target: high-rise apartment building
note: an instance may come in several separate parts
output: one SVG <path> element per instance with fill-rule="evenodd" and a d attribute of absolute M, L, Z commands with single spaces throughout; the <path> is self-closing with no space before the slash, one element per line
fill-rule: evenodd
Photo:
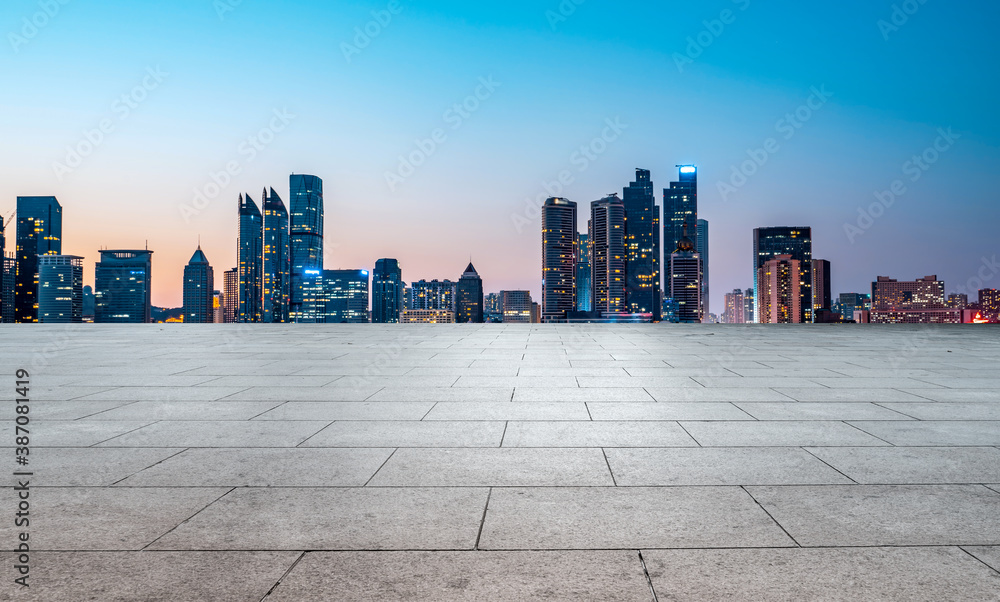
<path fill-rule="evenodd" d="M 151 302 L 151 257 L 154 252 L 147 250 L 100 250 L 101 259 L 95 270 L 95 323 L 152 323 Z"/>
<path fill-rule="evenodd" d="M 694 242 L 686 236 L 687 228 L 682 226 L 682 236 L 675 251 L 670 255 L 668 265 L 669 289 L 670 293 L 669 297 L 675 305 L 671 310 L 672 315 L 670 321 L 682 323 L 702 323 L 702 288 L 700 280 L 703 268 L 701 256 L 697 251 Z"/>
<path fill-rule="evenodd" d="M 947 307 L 945 300 L 945 283 L 938 280 L 936 276 L 928 276 L 914 281 L 902 282 L 886 277 L 880 276 L 872 285 L 872 308 L 870 318 L 871 323 L 962 323 L 962 310 Z"/>
<path fill-rule="evenodd" d="M 405 284 L 402 278 L 401 268 L 397 259 L 377 259 L 372 276 L 372 322 L 380 324 L 399 323 L 400 315 L 404 308 L 403 300 Z"/>
<path fill-rule="evenodd" d="M 234 268 L 224 273 L 223 302 L 223 323 L 237 323 L 239 315 L 239 268 Z"/>
<path fill-rule="evenodd" d="M 306 302 L 304 289 L 307 281 L 314 282 L 317 273 L 323 271 L 324 221 L 323 181 L 317 176 L 292 174 L 290 178 L 290 243 L 291 283 L 290 320 L 297 322 L 317 322 L 319 311 L 314 295 L 310 303 Z"/>
<path fill-rule="evenodd" d="M 257 323 L 262 321 L 263 285 L 263 223 L 261 210 L 247 193 L 239 196 L 239 231 L 238 250 L 239 272 L 239 300 L 238 323 Z"/>
<path fill-rule="evenodd" d="M 801 323 L 803 297 L 801 291 L 801 262 L 790 255 L 784 254 L 769 259 L 758 271 L 757 281 L 759 297 L 757 301 L 758 319 L 759 323 L 782 324 Z"/>
<path fill-rule="evenodd" d="M 744 290 L 737 289 L 730 293 L 725 294 L 725 308 L 723 316 L 723 322 L 727 324 L 743 324 L 747 323 L 745 311 L 746 311 L 746 300 Z"/>
<path fill-rule="evenodd" d="M 744 315 L 746 323 L 757 323 L 756 318 L 754 313 L 755 309 L 755 294 L 753 288 L 749 288 L 744 291 L 744 301 L 745 305 L 744 310 Z"/>
<path fill-rule="evenodd" d="M 41 255 L 38 259 L 39 278 L 38 283 L 38 322 L 43 323 L 79 323 L 83 321 L 83 257 L 60 255 Z"/>
<path fill-rule="evenodd" d="M 790 318 L 792 323 L 809 323 L 813 322 L 812 265 L 812 248 L 811 227 L 767 227 L 754 229 L 754 259 L 755 297 L 757 305 L 755 312 L 757 322 L 766 323 L 760 305 L 765 301 L 757 277 L 765 263 L 781 255 L 790 255 L 792 259 L 798 262 L 800 272 L 797 277 L 801 299 L 794 305 L 798 308 L 798 313 Z"/>
<path fill-rule="evenodd" d="M 548 198 L 542 209 L 542 319 L 546 322 L 556 322 L 565 320 L 568 312 L 575 311 L 577 303 L 577 291 L 575 279 L 578 236 L 577 215 L 577 203 L 561 198 Z"/>
<path fill-rule="evenodd" d="M 38 322 L 38 257 L 42 255 L 60 255 L 62 251 L 62 208 L 56 197 L 17 197 L 16 266 L 14 301 L 15 307 L 15 321 L 22 323 Z"/>
<path fill-rule="evenodd" d="M 282 200 L 271 187 L 263 191 L 263 218 L 262 321 L 266 323 L 283 323 L 289 321 L 291 281 L 289 214 Z"/>
<path fill-rule="evenodd" d="M 215 323 L 214 298 L 214 271 L 206 256 L 199 245 L 184 269 L 183 298 L 183 323 Z"/>
<path fill-rule="evenodd" d="M 16 258 L 8 264 L 8 256 L 6 252 L 6 244 L 4 218 L 0 214 L 0 322 L 14 322 L 14 278 L 16 274 Z M 11 258 L 16 257 L 11 254 Z M 12 270 L 10 266 L 14 266 Z"/>
<path fill-rule="evenodd" d="M 591 312 L 593 303 L 592 272 L 592 247 L 589 234 L 578 234 L 576 276 L 576 311 L 583 312 Z"/>
<path fill-rule="evenodd" d="M 649 170 L 636 169 L 636 180 L 623 190 L 622 202 L 625 210 L 625 312 L 633 314 L 648 314 L 651 320 L 659 321 L 661 312 L 660 292 L 661 288 L 660 265 L 660 209 L 656 202 Z"/>
<path fill-rule="evenodd" d="M 500 294 L 501 298 L 503 318 L 503 323 L 521 323 L 526 324 L 533 323 L 532 309 L 533 303 L 531 296 L 530 291 L 502 291 Z"/>
<path fill-rule="evenodd" d="M 498 323 L 503 321 L 502 301 L 501 294 L 497 293 L 488 293 L 484 299 L 484 320 L 488 323 Z"/>
<path fill-rule="evenodd" d="M 949 294 L 946 303 L 947 306 L 951 308 L 964 309 L 969 305 L 968 294 Z"/>
<path fill-rule="evenodd" d="M 992 289 L 981 289 L 978 293 L 980 311 L 983 317 L 993 323 L 1000 322 L 1000 290 Z"/>
<path fill-rule="evenodd" d="M 812 304 L 814 320 L 815 322 L 817 313 L 821 311 L 832 311 L 833 307 L 831 284 L 831 265 L 828 260 L 816 259 L 812 259 Z"/>
<path fill-rule="evenodd" d="M 483 281 L 471 262 L 456 285 L 456 323 L 484 323 L 484 294 Z"/>
<path fill-rule="evenodd" d="M 602 314 L 618 314 L 627 313 L 625 293 L 626 262 L 625 235 L 625 205 L 617 195 L 612 195 L 591 203 L 590 236 L 592 248 L 592 265 L 593 311 Z"/>
<path fill-rule="evenodd" d="M 435 279 L 429 282 L 425 280 L 412 283 L 410 297 L 409 309 L 434 310 L 446 310 L 454 313 L 456 309 L 456 283 L 449 280 L 439 281 Z"/>

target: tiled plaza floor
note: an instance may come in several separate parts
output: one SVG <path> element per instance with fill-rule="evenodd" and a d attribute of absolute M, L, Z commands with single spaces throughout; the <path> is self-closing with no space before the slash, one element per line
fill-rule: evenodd
<path fill-rule="evenodd" d="M 1000 327 L 578 325 L 574 326 L 323 326 L 152 325 L 142 326 L 0 326 L 1 471 L 30 470 L 30 584 L 28 590 L 16 587 L 16 477 L 6 476 L 7 493 L 0 499 L 1 600 L 194 601 L 305 602 L 371 600 L 927 600 L 1000 600 Z M 30 464 L 15 466 L 15 370 L 30 372 Z"/>

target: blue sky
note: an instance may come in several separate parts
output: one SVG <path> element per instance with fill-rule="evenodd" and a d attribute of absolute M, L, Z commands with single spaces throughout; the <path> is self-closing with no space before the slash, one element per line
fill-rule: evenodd
<path fill-rule="evenodd" d="M 46 2 L 9 0 L 0 9 L 0 29 L 7 41 L 0 51 L 0 118 L 7 143 L 0 147 L 0 213 L 10 214 L 17 195 L 56 194 L 64 206 L 64 252 L 86 256 L 88 279 L 99 247 L 150 246 L 154 254 L 154 304 L 180 306 L 181 271 L 199 239 L 218 273 L 235 265 L 237 194 L 273 186 L 287 202 L 289 172 L 319 174 L 326 185 L 327 267 L 370 269 L 378 257 L 399 257 L 407 280 L 459 277 L 471 255 L 489 290 L 540 287 L 540 233 L 536 214 L 528 208 L 564 170 L 573 176 L 562 194 L 588 208 L 589 202 L 628 185 L 636 167 L 651 169 L 657 190 L 668 186 L 680 163 L 699 164 L 701 215 L 711 221 L 712 310 L 720 311 L 724 292 L 750 286 L 752 228 L 773 225 L 812 225 L 815 257 L 832 260 L 834 292 L 867 291 L 877 274 L 906 279 L 937 273 L 953 292 L 998 253 L 1000 210 L 993 178 L 999 161 L 997 46 L 991 27 L 1000 11 L 992 2 L 913 1 L 896 29 L 881 27 L 903 3 L 878 1 L 812 5 L 723 0 L 693 3 L 585 2 L 557 2 L 398 2 L 399 12 L 377 28 L 372 11 L 388 11 L 389 3 L 182 0 L 168 3 L 69 0 L 29 38 L 23 20 L 37 18 Z M 739 189 L 724 194 L 718 186 L 773 137 L 779 146 Z M 807 103 L 814 87 L 833 94 L 787 140 L 778 122 Z M 419 152 L 437 129 L 441 143 L 405 180 L 390 189 L 385 174 L 399 171 L 400 157 Z M 858 234 L 859 213 L 899 179 L 907 191 Z M 72 172 L 53 168 L 104 122 L 109 131 Z M 582 169 L 574 154 L 603 134 L 609 119 L 627 127 Z M 240 172 L 196 213 L 181 213 L 233 161 Z M 903 165 L 939 143 L 917 182 Z M 366 26 L 379 34 L 347 59 L 344 50 Z M 452 108 L 477 93 L 481 95 L 462 116 Z M 248 152 L 262 129 L 267 142 Z M 945 145 L 938 130 L 953 132 Z M 985 285 L 1000 287 L 999 273 Z"/>

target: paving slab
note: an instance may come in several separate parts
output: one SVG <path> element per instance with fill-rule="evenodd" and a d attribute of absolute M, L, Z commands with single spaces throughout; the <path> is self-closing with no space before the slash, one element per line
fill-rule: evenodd
<path fill-rule="evenodd" d="M 50 420 L 36 423 L 29 427 L 29 442 L 32 447 L 89 447 L 152 424 L 152 420 L 140 421 L 108 421 Z M 9 421 L 0 426 L 0 447 L 15 447 L 15 422 Z"/>
<path fill-rule="evenodd" d="M 908 401 L 917 402 L 924 401 L 926 399 L 912 393 L 890 388 L 851 389 L 837 388 L 776 388 L 778 392 L 794 400 L 801 402 L 861 402 L 865 403 L 888 402 L 904 402 Z"/>
<path fill-rule="evenodd" d="M 279 402 L 262 402 L 210 401 L 200 402 L 140 401 L 85 417 L 87 421 L 206 421 L 233 421 L 248 420 L 278 406 Z"/>
<path fill-rule="evenodd" d="M 677 487 L 667 488 L 536 488 L 496 488 L 491 495 L 479 547 L 486 550 L 524 550 L 656 548 L 771 547 L 794 546 L 793 542 L 742 488 Z"/>
<path fill-rule="evenodd" d="M 131 386 L 108 389 L 79 398 L 80 401 L 90 401 L 94 400 L 107 401 L 185 401 L 194 402 L 217 401 L 231 396 L 249 388 L 249 385 L 230 387 L 211 386 L 157 387 Z"/>
<path fill-rule="evenodd" d="M 730 486 L 757 485 L 848 484 L 852 481 L 804 450 L 793 448 L 661 448 L 657 449 L 606 449 L 607 460 L 618 486 L 643 486 L 726 485 Z"/>
<path fill-rule="evenodd" d="M 1000 514 L 1000 494 L 980 485 L 853 485 L 849 486 L 832 486 L 746 487 L 748 491 L 801 546 L 847 546 L 1000 545 L 1000 522 L 994 518 Z"/>
<path fill-rule="evenodd" d="M 882 404 L 885 408 L 908 415 L 920 420 L 933 421 L 946 421 L 950 420 L 967 421 L 1000 421 L 1000 400 L 996 403 L 962 403 L 958 402 L 952 403 L 931 402 L 927 403 L 890 403 Z"/>
<path fill-rule="evenodd" d="M 142 448 L 147 447 L 201 448 L 224 447 L 295 447 L 328 425 L 327 421 L 280 421 L 181 421 L 159 422 L 104 441 L 100 447 Z M 94 421 L 85 424 L 112 425 L 119 423 L 112 421 L 102 422 Z"/>
<path fill-rule="evenodd" d="M 593 420 L 598 421 L 675 421 L 681 420 L 704 421 L 732 421 L 755 420 L 755 418 L 731 403 L 687 403 L 588 403 L 587 407 Z"/>
<path fill-rule="evenodd" d="M 408 552 L 308 553 L 268 598 L 268 602 L 324 602 L 329 600 L 387 602 L 430 600 L 445 602 L 472 601 L 520 602 L 527 600 L 632 602 L 652 598 L 636 551 L 558 552 L 480 552 Z"/>
<path fill-rule="evenodd" d="M 511 400 L 514 392 L 513 386 L 509 387 L 460 388 L 416 388 L 386 387 L 371 395 L 367 400 L 374 402 L 415 402 L 419 401 L 430 402 L 503 402 Z"/>
<path fill-rule="evenodd" d="M 227 400 L 240 401 L 274 401 L 278 402 L 301 401 L 366 401 L 382 388 L 377 386 L 345 387 L 300 387 L 288 388 L 272 386 L 266 387 L 252 387 L 234 394 L 226 398 Z"/>
<path fill-rule="evenodd" d="M 181 600 L 223 600 L 235 602 L 259 602 L 299 557 L 300 552 L 44 552 L 32 554 L 30 588 L 18 590 L 11 598 L 0 592 L 0 599 L 30 602 L 77 601 L 90 600 L 104 602 L 177 602 Z M 14 564 L 12 556 L 0 554 L 4 567 Z"/>
<path fill-rule="evenodd" d="M 884 446 L 889 444 L 843 422 L 835 421 L 784 421 L 780 422 L 681 422 L 682 426 L 700 445 L 708 447 L 802 446 Z"/>
<path fill-rule="evenodd" d="M 884 407 L 870 403 L 830 403 L 822 402 L 806 403 L 792 402 L 790 403 L 735 403 L 737 407 L 751 416 L 762 421 L 785 421 L 832 420 L 836 421 L 859 420 L 913 420 L 910 416 L 893 410 L 891 404 Z"/>
<path fill-rule="evenodd" d="M 791 397 L 771 388 L 753 387 L 724 388 L 720 387 L 710 388 L 662 388 L 650 387 L 647 392 L 657 401 L 662 402 L 732 402 L 741 401 L 764 402 L 780 402 L 795 401 Z"/>
<path fill-rule="evenodd" d="M 928 400 L 942 402 L 986 402 L 995 403 L 1000 402 L 1000 387 L 989 389 L 944 389 L 922 390 L 907 390 L 907 392 L 917 395 Z"/>
<path fill-rule="evenodd" d="M 917 602 L 963 601 L 974 602 L 995 599 L 1000 587 L 1000 577 L 957 548 L 896 548 L 761 550 L 644 550 L 643 555 L 651 581 L 660 600 L 685 601 L 720 600 L 764 600 L 778 602 L 798 602 L 806 600 L 853 602 L 860 600 L 905 600 Z"/>
<path fill-rule="evenodd" d="M 67 447 L 38 449 L 30 454 L 27 470 L 36 473 L 40 479 L 35 482 L 46 486 L 77 487 L 96 487 L 113 485 L 127 477 L 179 453 L 179 449 L 123 449 L 84 447 Z M 16 484 L 16 477 L 9 475 L 2 481 L 12 487 Z"/>
<path fill-rule="evenodd" d="M 581 403 L 521 402 L 506 402 L 470 402 L 464 403 L 444 402 L 436 404 L 423 420 L 482 421 L 514 420 L 529 421 L 583 421 L 591 419 L 586 404 Z"/>
<path fill-rule="evenodd" d="M 435 405 L 431 402 L 287 402 L 263 413 L 256 414 L 255 420 L 293 421 L 324 421 L 407 420 L 422 420 Z"/>
<path fill-rule="evenodd" d="M 503 440 L 503 447 L 541 448 L 554 447 L 674 447 L 697 446 L 696 442 L 675 422 L 658 421 L 602 421 L 598 422 L 509 422 Z"/>
<path fill-rule="evenodd" d="M 94 401 L 72 400 L 70 401 L 45 401 L 44 403 L 34 404 L 30 411 L 32 421 L 65 420 L 76 420 L 133 403 L 128 401 Z M 7 421 L 13 421 L 16 417 L 16 404 L 10 402 L 1 404 L 0 420 Z"/>
<path fill-rule="evenodd" d="M 251 488 L 237 489 L 157 541 L 150 549 L 177 550 L 470 550 L 475 546 L 489 490 L 478 488 Z"/>
<path fill-rule="evenodd" d="M 513 401 L 518 402 L 650 402 L 655 401 L 646 390 L 640 387 L 609 388 L 603 387 L 579 388 L 555 388 L 519 387 L 514 390 Z"/>
<path fill-rule="evenodd" d="M 506 422 L 494 421 L 471 422 L 467 421 L 346 421 L 331 424 L 304 443 L 302 447 L 500 447 L 506 426 Z"/>
<path fill-rule="evenodd" d="M 1000 446 L 1000 421 L 917 421 L 883 422 L 852 421 L 851 424 L 864 431 L 897 446 Z"/>
<path fill-rule="evenodd" d="M 971 546 L 966 546 L 962 548 L 982 562 L 995 570 L 1000 576 L 1000 546 L 983 547 Z"/>
<path fill-rule="evenodd" d="M 207 486 L 251 487 L 363 487 L 392 454 L 393 449 L 326 449 L 322 448 L 266 449 L 240 449 L 188 449 L 156 465 L 137 472 L 117 485 L 131 487 L 184 487 Z"/>
<path fill-rule="evenodd" d="M 890 447 L 878 448 L 820 447 L 807 450 L 860 484 L 948 484 L 981 483 L 1000 480 L 1000 449 L 992 447 Z"/>

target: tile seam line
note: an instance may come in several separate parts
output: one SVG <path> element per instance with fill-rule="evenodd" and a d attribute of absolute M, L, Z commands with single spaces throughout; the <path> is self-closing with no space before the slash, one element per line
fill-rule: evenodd
<path fill-rule="evenodd" d="M 873 434 L 868 432 L 849 421 L 843 420 L 845 421 L 839 421 L 861 432 L 878 440 L 883 442 L 892 447 L 899 447 L 884 439 Z M 896 422 L 894 421 L 886 421 L 889 422 Z"/>
<path fill-rule="evenodd" d="M 488 490 L 487 497 L 476 540 L 473 551 L 480 551 L 480 546 L 482 534 L 484 529 L 490 501 L 493 489 L 491 486 Z"/>
<path fill-rule="evenodd" d="M 155 467 L 189 450 L 185 448 L 162 459 L 150 465 L 136 471 L 112 483 L 108 487 L 113 487 L 124 481 L 145 471 Z M 170 447 L 165 449 L 171 449 Z"/>
<path fill-rule="evenodd" d="M 298 556 L 265 594 L 261 599 L 260 602 L 265 602 L 276 590 L 279 586 L 289 575 L 304 558 L 307 553 L 306 551 L 302 551 Z"/>
<path fill-rule="evenodd" d="M 361 488 L 366 488 L 369 484 L 375 477 L 385 466 L 394 455 L 400 448 L 395 448 L 389 455 L 386 459 L 364 484 Z"/>
<path fill-rule="evenodd" d="M 860 485 L 860 483 L 817 455 L 811 451 L 806 447 L 804 446 L 799 449 L 801 449 L 808 454 L 812 456 L 849 480 L 854 484 Z"/>
<path fill-rule="evenodd" d="M 652 596 L 653 602 L 658 602 L 658 598 L 650 575 L 644 558 L 642 554 L 642 550 L 637 550 L 637 555 L 645 577 L 647 583 L 650 589 L 650 592 Z"/>
<path fill-rule="evenodd" d="M 758 506 L 786 535 L 795 545 L 795 547 L 800 549 L 803 547 L 799 543 L 780 522 L 776 520 L 772 514 L 759 502 L 745 486 L 739 486 Z"/>
<path fill-rule="evenodd" d="M 985 562 L 968 550 L 967 551 L 966 547 L 975 547 L 977 546 L 965 545 L 959 545 L 954 547 L 956 547 L 966 554 L 973 558 L 973 559 L 994 572 L 1000 575 L 1000 569 L 994 567 L 990 565 Z"/>
<path fill-rule="evenodd" d="M 203 507 L 197 510 L 190 516 L 172 527 L 167 531 L 154 539 L 140 549 L 140 551 L 144 551 L 168 535 L 181 526 L 189 522 L 201 513 L 237 489 L 237 487 L 232 487 L 213 500 L 208 503 Z"/>

